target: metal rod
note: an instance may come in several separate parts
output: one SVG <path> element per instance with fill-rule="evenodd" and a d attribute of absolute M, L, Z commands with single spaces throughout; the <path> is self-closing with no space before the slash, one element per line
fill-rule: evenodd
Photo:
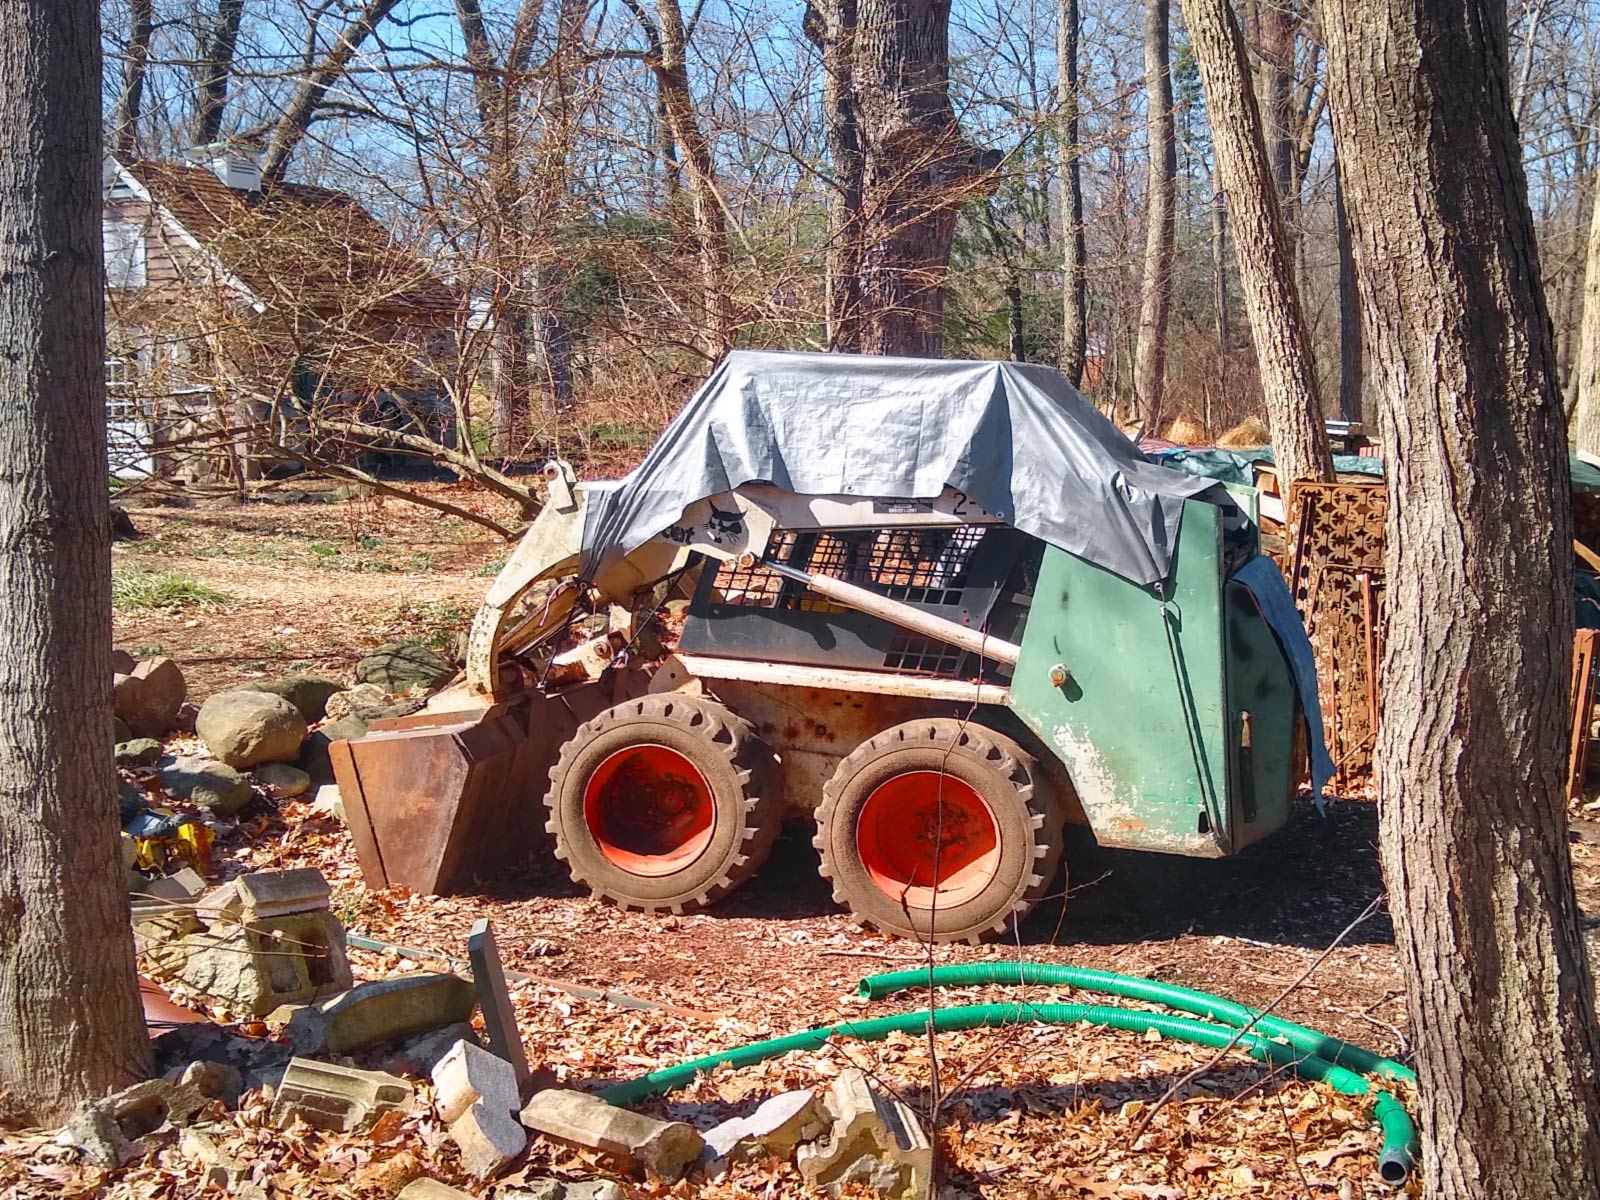
<path fill-rule="evenodd" d="M 953 621 L 923 611 L 915 607 L 832 577 L 812 574 L 785 564 L 763 559 L 760 565 L 784 577 L 799 582 L 826 598 L 976 654 L 989 660 L 1015 666 L 1020 657 L 1020 647 Z"/>

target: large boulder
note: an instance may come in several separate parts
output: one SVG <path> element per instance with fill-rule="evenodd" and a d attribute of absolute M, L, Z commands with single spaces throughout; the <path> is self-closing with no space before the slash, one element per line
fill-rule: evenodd
<path fill-rule="evenodd" d="M 448 683 L 455 673 L 455 666 L 440 653 L 422 645 L 407 643 L 396 643 L 381 647 L 357 663 L 355 674 L 357 682 L 375 684 L 391 694 L 413 690 L 432 691 Z"/>
<path fill-rule="evenodd" d="M 123 720 L 136 737 L 161 737 L 174 727 L 178 712 L 186 698 L 186 683 L 180 668 L 170 658 L 158 657 L 137 662 L 130 672 L 114 674 L 113 685 L 114 714 Z"/>
<path fill-rule="evenodd" d="M 223 816 L 232 815 L 244 807 L 252 797 L 249 782 L 238 772 L 225 764 L 201 758 L 180 758 L 160 766 L 159 777 L 163 787 L 171 796 Z"/>
<path fill-rule="evenodd" d="M 295 765 L 309 776 L 313 782 L 332 782 L 333 776 L 328 746 L 335 741 L 356 739 L 366 735 L 368 723 L 359 716 L 350 715 L 326 722 L 310 734 L 305 741 Z"/>
<path fill-rule="evenodd" d="M 308 724 L 323 720 L 329 698 L 345 689 L 344 685 L 336 681 L 317 676 L 295 674 L 278 680 L 262 681 L 251 685 L 252 690 L 277 695 L 289 700 L 301 713 Z"/>
<path fill-rule="evenodd" d="M 292 762 L 298 755 L 307 731 L 306 719 L 295 705 L 281 696 L 255 691 L 234 691 L 215 694 L 202 706 L 196 719 L 196 731 L 216 757 L 229 766 L 244 769 L 270 762 Z"/>

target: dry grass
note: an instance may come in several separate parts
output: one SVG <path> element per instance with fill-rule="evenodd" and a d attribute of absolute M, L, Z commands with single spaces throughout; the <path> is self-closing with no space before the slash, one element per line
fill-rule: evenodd
<path fill-rule="evenodd" d="M 1267 446 L 1271 440 L 1270 430 L 1267 425 L 1258 418 L 1249 417 L 1227 431 L 1217 440 L 1216 445 L 1220 448 L 1234 450 L 1257 449 Z"/>

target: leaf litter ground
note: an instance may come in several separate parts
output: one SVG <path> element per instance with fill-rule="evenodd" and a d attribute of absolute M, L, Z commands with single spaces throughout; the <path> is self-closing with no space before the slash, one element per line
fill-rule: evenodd
<path fill-rule="evenodd" d="M 670 1005 L 641 1011 L 527 982 L 512 990 L 528 1054 L 566 1086 L 590 1088 L 729 1046 L 827 1022 L 927 1006 L 925 990 L 869 1005 L 854 996 L 861 974 L 927 964 L 925 949 L 860 930 L 833 905 L 805 829 L 790 830 L 758 877 L 712 914 L 664 918 L 624 912 L 589 900 L 538 850 L 523 873 L 485 883 L 482 894 L 442 898 L 365 889 L 344 827 L 299 802 L 256 803 L 217 848 L 223 872 L 310 864 L 330 879 L 337 913 L 353 933 L 462 960 L 471 923 L 491 916 L 508 969 Z M 1377 1137 L 1361 1104 L 1231 1054 L 1149 1119 L 1149 1107 L 1212 1054 L 1185 1044 L 1084 1027 L 1027 1026 L 939 1037 L 941 1197 L 1373 1197 L 1392 1194 L 1374 1176 Z M 178 571 L 231 597 L 221 609 L 119 612 L 118 645 L 173 654 L 183 663 L 196 696 L 295 668 L 347 676 L 356 658 L 379 642 L 420 635 L 445 646 L 460 633 L 507 547 L 453 517 L 370 501 L 134 511 L 146 539 L 118 549 L 117 566 Z M 1289 830 L 1233 860 L 1212 862 L 1103 851 L 1085 837 L 1069 840 L 1070 882 L 1000 944 L 935 948 L 934 963 L 1019 959 L 1073 963 L 1159 978 L 1265 1005 L 1299 978 L 1380 891 L 1375 805 L 1359 798 L 1333 804 L 1325 818 L 1303 809 Z M 497 1190 L 462 1176 L 452 1143 L 428 1107 L 425 1083 L 415 1114 L 349 1137 L 271 1128 L 260 1093 L 217 1119 L 212 1138 L 274 1197 L 388 1197 L 422 1174 L 489 1196 Z M 877 1044 L 847 1042 L 707 1078 L 645 1108 L 704 1128 L 784 1090 L 819 1086 L 852 1064 L 926 1113 L 932 1072 L 926 1038 L 898 1036 Z M 1404 1054 L 1406 1018 L 1389 923 L 1381 913 L 1361 923 L 1275 1011 L 1390 1054 Z M 184 1197 L 202 1194 L 205 1168 L 185 1158 L 175 1130 L 150 1136 L 144 1159 L 106 1175 L 34 1131 L 0 1136 L 0 1195 Z M 504 1194 L 526 1177 L 618 1178 L 632 1197 L 702 1196 L 712 1200 L 807 1195 L 796 1170 L 779 1160 L 742 1165 L 721 1178 L 652 1185 L 617 1176 L 616 1164 L 535 1137 L 526 1161 L 496 1186 Z M 1097 998 L 1049 987 L 939 992 L 939 1006 L 999 1000 L 1080 1002 Z M 451 964 L 353 949 L 357 978 L 377 978 Z M 1600 907 L 1600 843 L 1578 839 L 1574 850 L 1586 912 Z M 475 493 L 439 488 L 453 501 L 507 514 Z M 180 994 L 177 999 L 220 1021 L 235 1017 Z"/>

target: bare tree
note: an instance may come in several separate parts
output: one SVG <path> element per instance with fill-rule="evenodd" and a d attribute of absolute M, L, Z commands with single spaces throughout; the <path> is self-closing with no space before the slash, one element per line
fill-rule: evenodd
<path fill-rule="evenodd" d="M 0 457 L 7 465 L 0 482 L 0 691 L 0 846 L 0 1094 L 38 1123 L 57 1121 L 79 1102 L 136 1081 L 149 1066 L 120 861 L 110 731 L 110 542 L 105 489 L 107 462 L 102 351 L 104 337 L 99 190 L 101 149 L 99 24 L 96 0 L 17 0 L 0 8 L 0 162 L 0 327 Z"/>
<path fill-rule="evenodd" d="M 820 50 L 823 73 L 823 118 L 831 171 L 825 295 L 825 343 L 829 349 L 848 352 L 860 349 L 861 263 L 860 225 L 863 202 L 864 169 L 854 91 L 854 47 L 857 18 L 857 0 L 824 0 L 808 5 L 803 22 L 804 33 Z"/>
<path fill-rule="evenodd" d="M 860 0 L 854 41 L 857 114 L 864 158 L 862 240 L 862 349 L 869 353 L 937 356 L 942 349 L 944 292 L 958 207 L 972 192 L 979 165 L 974 149 L 962 137 L 949 101 L 948 4 L 941 0 Z"/>
<path fill-rule="evenodd" d="M 122 65 L 122 87 L 110 119 L 113 152 L 124 159 L 138 153 L 140 141 L 139 128 L 152 39 L 155 27 L 154 0 L 130 0 L 130 29 Z"/>
<path fill-rule="evenodd" d="M 1170 0 L 1146 0 L 1144 23 L 1144 51 L 1148 164 L 1145 204 L 1145 234 L 1139 327 L 1135 353 L 1134 388 L 1139 415 L 1146 429 L 1155 434 L 1163 407 L 1175 244 L 1176 146 L 1170 66 Z"/>
<path fill-rule="evenodd" d="M 196 32 L 196 59 L 192 68 L 198 95 L 193 140 L 198 144 L 209 144 L 220 139 L 234 67 L 234 61 L 244 10 L 244 0 L 217 0 L 214 11 L 201 15 Z"/>
<path fill-rule="evenodd" d="M 1241 30 L 1227 0 L 1185 0 L 1184 13 L 1205 91 L 1217 166 L 1228 199 L 1239 275 L 1258 360 L 1279 475 L 1285 486 L 1297 480 L 1330 480 L 1333 472 L 1310 345 L 1310 332 L 1302 310 L 1278 198 L 1266 152 Z"/>
<path fill-rule="evenodd" d="M 1572 623 L 1570 498 L 1561 400 L 1517 130 L 1512 116 L 1505 11 L 1477 0 L 1324 0 L 1333 129 L 1337 140 L 1388 468 L 1386 633 L 1377 760 L 1382 854 L 1408 1001 L 1420 1083 L 1425 1194 L 1456 1198 L 1600 1196 L 1600 1031 L 1571 878 L 1564 782 Z"/>
<path fill-rule="evenodd" d="M 1600 455 L 1600 203 L 1594 203 L 1591 217 L 1585 262 L 1582 313 L 1572 391 L 1576 394 L 1573 428 L 1577 448 L 1587 454 Z M 1600 186 L 1600 175 L 1595 182 Z"/>
<path fill-rule="evenodd" d="M 1062 343 L 1059 369 L 1076 386 L 1082 386 L 1087 356 L 1086 247 L 1080 135 L 1080 47 L 1082 19 L 1079 0 L 1061 0 L 1058 11 L 1057 46 L 1057 96 L 1061 122 L 1060 151 L 1060 204 L 1063 254 L 1062 265 Z"/>
<path fill-rule="evenodd" d="M 366 0 L 358 12 L 336 36 L 332 48 L 323 56 L 317 58 L 314 37 L 308 42 L 306 61 L 295 89 L 274 126 L 262 164 L 263 178 L 276 181 L 283 178 L 292 154 L 308 132 L 319 108 L 325 103 L 329 91 L 346 72 L 363 44 L 395 8 L 400 0 Z"/>
<path fill-rule="evenodd" d="M 1356 273 L 1348 219 L 1343 198 L 1343 187 L 1335 162 L 1334 228 L 1338 260 L 1339 344 L 1339 412 L 1342 419 L 1355 422 L 1363 420 L 1364 356 Z"/>

